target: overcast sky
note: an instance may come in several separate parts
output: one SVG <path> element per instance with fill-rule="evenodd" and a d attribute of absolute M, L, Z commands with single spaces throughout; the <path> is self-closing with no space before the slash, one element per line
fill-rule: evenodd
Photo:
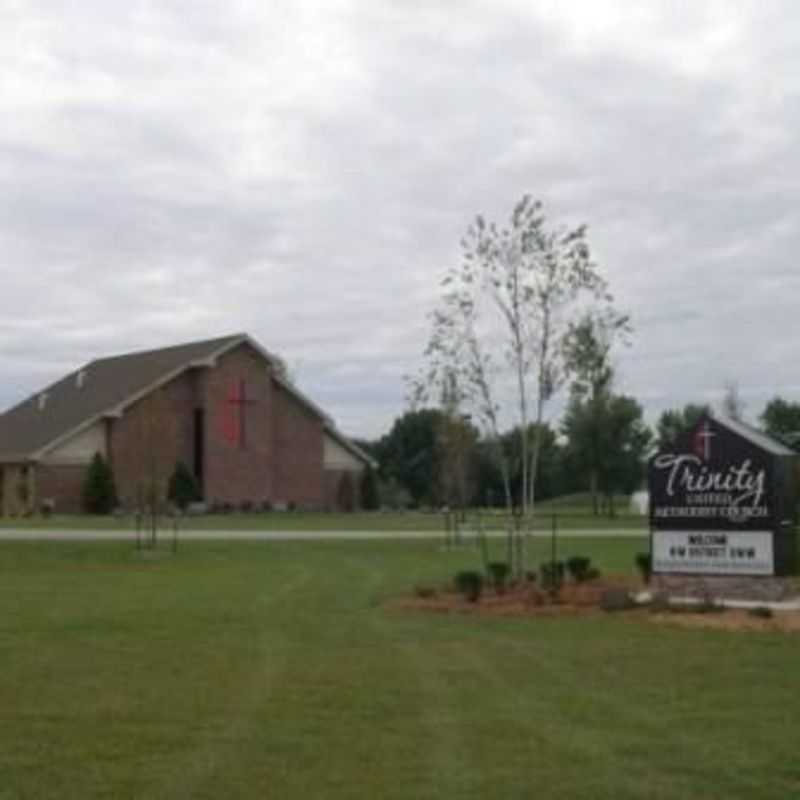
<path fill-rule="evenodd" d="M 800 293 L 798 197 L 800 169 L 800 8 L 796 2 L 563 2 L 324 2 L 0 0 L 0 408 L 94 357 L 245 330 L 286 358 L 298 383 L 353 435 L 379 435 L 404 408 L 403 375 L 418 368 L 441 273 L 459 260 L 459 239 L 476 212 L 501 221 L 525 191 L 542 200 L 553 222 L 588 222 L 590 243 L 621 307 L 634 317 L 634 345 L 618 357 L 619 388 L 641 398 L 651 420 L 664 407 L 718 399 L 726 382 L 737 381 L 751 419 L 775 393 L 800 401 Z"/>

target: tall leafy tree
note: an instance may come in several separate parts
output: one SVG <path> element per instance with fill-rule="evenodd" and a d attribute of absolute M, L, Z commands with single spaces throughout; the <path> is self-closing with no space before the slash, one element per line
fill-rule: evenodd
<path fill-rule="evenodd" d="M 423 408 L 409 411 L 396 419 L 388 434 L 381 439 L 373 450 L 380 464 L 381 476 L 388 481 L 393 479 L 408 491 L 414 505 L 439 503 L 439 450 L 438 433 L 444 414 L 439 409 Z"/>
<path fill-rule="evenodd" d="M 642 408 L 634 398 L 609 392 L 603 392 L 601 404 L 592 404 L 592 399 L 573 392 L 564 416 L 562 429 L 567 439 L 568 458 L 575 472 L 584 476 L 593 491 L 593 507 L 595 514 L 600 512 L 600 497 L 604 498 L 609 511 L 613 513 L 615 493 L 628 493 L 636 489 L 642 480 L 646 453 L 651 439 L 651 433 L 644 422 Z"/>
<path fill-rule="evenodd" d="M 682 432 L 692 427 L 702 415 L 710 411 L 707 405 L 689 403 L 682 408 L 664 410 L 656 423 L 656 444 L 659 449 L 668 448 Z"/>
<path fill-rule="evenodd" d="M 565 340 L 566 361 L 573 376 L 567 422 L 574 456 L 588 474 L 594 514 L 598 513 L 601 468 L 607 455 L 608 431 L 612 414 L 612 399 L 611 390 L 614 374 L 611 358 L 612 347 L 619 341 L 626 341 L 630 331 L 629 318 L 616 312 L 610 305 L 587 313 L 570 328 Z"/>
<path fill-rule="evenodd" d="M 796 446 L 800 441 L 800 403 L 787 401 L 777 395 L 768 403 L 760 416 L 760 420 L 766 432 L 775 437 L 781 439 L 791 446 Z"/>

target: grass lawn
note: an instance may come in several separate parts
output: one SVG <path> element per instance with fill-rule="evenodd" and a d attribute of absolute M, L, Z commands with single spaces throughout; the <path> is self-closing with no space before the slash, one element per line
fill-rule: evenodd
<path fill-rule="evenodd" d="M 800 795 L 799 640 L 788 635 L 709 632 L 673 629 L 615 616 L 537 620 L 447 616 L 385 609 L 381 603 L 420 582 L 438 582 L 478 560 L 474 551 L 440 552 L 434 542 L 187 542 L 176 556 L 141 557 L 126 543 L 0 542 L 0 798 L 325 798 L 552 798 L 782 800 Z M 607 570 L 627 570 L 643 540 L 594 538 L 563 540 L 562 554 L 587 553 Z"/>

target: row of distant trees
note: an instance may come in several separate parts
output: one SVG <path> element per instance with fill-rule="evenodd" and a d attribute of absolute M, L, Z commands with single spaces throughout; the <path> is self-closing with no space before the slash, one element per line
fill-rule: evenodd
<path fill-rule="evenodd" d="M 406 493 L 411 504 L 464 506 L 477 503 L 504 506 L 514 521 L 508 532 L 511 570 L 521 575 L 526 566 L 525 533 L 531 529 L 538 499 L 588 488 L 597 512 L 604 505 L 612 509 L 614 495 L 631 491 L 641 483 L 646 455 L 666 433 L 694 416 L 697 406 L 665 413 L 653 433 L 644 422 L 641 406 L 636 399 L 617 390 L 612 353 L 629 342 L 632 330 L 628 316 L 617 310 L 607 280 L 590 254 L 586 226 L 568 227 L 549 223 L 541 203 L 526 195 L 515 205 L 508 220 L 498 224 L 478 215 L 462 237 L 462 260 L 443 275 L 439 302 L 431 317 L 431 332 L 422 369 L 411 381 L 411 408 L 380 441 L 366 444 L 380 464 L 380 476 L 385 492 Z M 559 394 L 566 394 L 565 411 L 557 427 L 548 424 L 549 409 Z M 791 414 L 784 401 L 772 401 L 769 419 Z M 738 397 L 731 391 L 725 401 L 737 412 Z"/>
<path fill-rule="evenodd" d="M 662 412 L 652 429 L 644 423 L 641 405 L 632 397 L 610 393 L 604 397 L 585 397 L 578 393 L 572 395 L 559 425 L 542 424 L 536 494 L 540 500 L 587 491 L 591 494 L 594 513 L 614 513 L 616 501 L 643 486 L 647 457 L 657 449 L 669 445 L 680 432 L 692 426 L 710 406 L 696 403 Z M 494 507 L 504 505 L 503 477 L 491 443 L 469 419 L 454 420 L 438 407 L 409 410 L 397 418 L 388 433 L 376 440 L 359 442 L 379 464 L 369 506 L 448 507 Z M 800 446 L 800 404 L 776 397 L 767 404 L 759 418 L 762 429 L 792 446 Z M 509 467 L 513 506 L 520 508 L 521 459 L 519 430 L 512 428 L 501 434 L 500 443 Z M 737 410 L 725 402 L 722 409 L 726 413 Z"/>

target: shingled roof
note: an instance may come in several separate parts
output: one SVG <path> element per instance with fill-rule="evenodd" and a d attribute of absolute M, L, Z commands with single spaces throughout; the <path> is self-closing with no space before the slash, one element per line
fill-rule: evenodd
<path fill-rule="evenodd" d="M 0 462 L 12 462 L 39 458 L 41 454 L 103 418 L 120 416 L 127 406 L 192 367 L 211 366 L 216 358 L 244 342 L 258 351 L 269 363 L 276 359 L 246 334 L 241 333 L 228 336 L 95 360 L 74 371 L 0 415 Z M 366 460 L 371 460 L 336 429 L 331 419 L 293 385 L 276 372 L 275 379 L 309 409 L 324 421 L 326 430 L 344 445 Z"/>

